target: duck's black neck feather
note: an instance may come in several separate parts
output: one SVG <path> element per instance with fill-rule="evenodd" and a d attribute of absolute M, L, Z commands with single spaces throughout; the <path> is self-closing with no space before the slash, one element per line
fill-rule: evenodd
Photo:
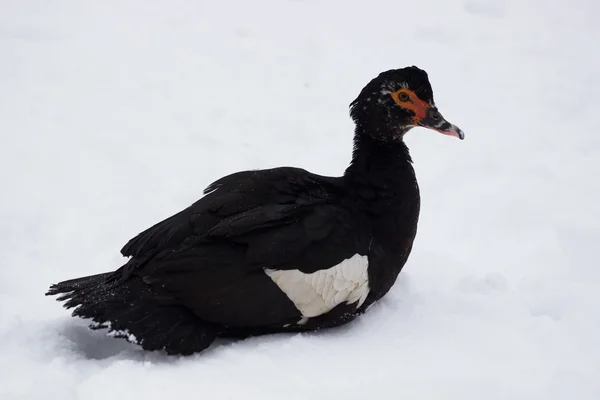
<path fill-rule="evenodd" d="M 409 150 L 403 140 L 399 139 L 395 141 L 385 142 L 381 140 L 373 138 L 358 127 L 354 137 L 354 145 L 351 163 L 345 172 L 345 178 L 350 180 L 355 185 L 366 185 L 394 190 L 394 188 L 401 189 L 398 185 L 403 186 L 408 183 L 412 184 L 416 183 Z"/>
<path fill-rule="evenodd" d="M 402 140 L 387 142 L 380 141 L 357 129 L 354 141 L 353 158 L 343 177 L 351 188 L 351 205 L 357 213 L 365 217 L 366 224 L 363 231 L 369 231 L 369 282 L 371 293 L 365 303 L 366 306 L 380 298 L 391 288 L 410 253 L 416 232 L 420 206 L 419 190 L 408 149 Z"/>

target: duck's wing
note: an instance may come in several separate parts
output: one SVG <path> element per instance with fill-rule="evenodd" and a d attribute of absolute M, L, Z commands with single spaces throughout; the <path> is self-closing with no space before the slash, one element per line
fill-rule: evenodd
<path fill-rule="evenodd" d="M 217 225 L 229 218 L 241 217 L 263 206 L 267 213 L 269 206 L 273 209 L 281 205 L 299 204 L 302 200 L 297 196 L 320 198 L 319 188 L 328 178 L 318 176 L 297 168 L 277 168 L 272 169 L 238 172 L 224 177 L 210 184 L 204 191 L 205 196 L 190 206 L 176 214 L 154 225 L 132 238 L 121 250 L 122 256 L 133 257 L 153 254 L 178 245 L 187 238 L 204 234 Z"/>
<path fill-rule="evenodd" d="M 293 169 L 285 171 L 258 171 L 229 177 L 209 189 L 207 196 L 187 210 L 155 226 L 134 240 L 141 245 L 137 251 L 159 251 L 136 272 L 162 299 L 185 306 L 205 320 L 233 326 L 264 326 L 295 322 L 306 316 L 323 315 L 341 303 L 351 301 L 357 305 L 364 301 L 366 268 L 365 260 L 368 249 L 368 243 L 350 210 L 339 204 L 334 182 L 325 182 L 307 172 Z M 361 285 L 361 292 L 352 292 Z"/>

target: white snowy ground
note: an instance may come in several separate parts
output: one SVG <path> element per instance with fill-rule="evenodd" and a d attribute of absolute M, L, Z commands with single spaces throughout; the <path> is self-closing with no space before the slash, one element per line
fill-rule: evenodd
<path fill-rule="evenodd" d="M 600 399 L 600 112 L 599 4 L 596 0 L 550 1 L 442 0 L 420 1 L 284 1 L 2 0 L 0 7 L 0 399 L 380 399 Z M 382 70 L 414 64 L 428 70 L 438 105 L 446 117 L 466 131 L 464 142 L 421 129 L 412 130 L 408 138 L 422 192 L 422 216 L 414 252 L 396 285 L 383 301 L 353 325 L 327 333 L 271 336 L 217 346 L 203 354 L 183 359 L 143 352 L 129 344 L 93 333 L 44 293 L 50 283 L 117 268 L 123 261 L 117 251 L 132 235 L 193 202 L 208 183 L 228 172 L 293 164 L 321 174 L 340 174 L 350 159 L 352 127 L 347 108 L 363 86 Z"/>

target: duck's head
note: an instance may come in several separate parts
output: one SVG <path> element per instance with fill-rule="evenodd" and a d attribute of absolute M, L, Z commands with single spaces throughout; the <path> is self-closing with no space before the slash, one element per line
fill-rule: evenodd
<path fill-rule="evenodd" d="M 404 134 L 414 127 L 420 126 L 434 130 L 444 134 L 464 139 L 464 133 L 456 126 L 447 121 L 438 110 L 434 102 L 432 89 L 426 72 L 414 66 L 392 70 L 383 72 L 366 85 L 355 101 L 351 103 L 351 115 L 361 133 L 366 133 L 376 139 L 386 141 L 393 141 L 402 140 Z"/>

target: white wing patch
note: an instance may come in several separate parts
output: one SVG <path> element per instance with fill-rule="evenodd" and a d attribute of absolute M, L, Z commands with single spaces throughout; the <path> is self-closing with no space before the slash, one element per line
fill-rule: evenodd
<path fill-rule="evenodd" d="M 342 302 L 349 304 L 357 303 L 357 308 L 363 304 L 370 290 L 368 283 L 368 257 L 357 254 L 330 268 L 307 274 L 297 270 L 277 270 L 265 269 L 265 272 L 291 300 L 302 314 L 303 318 L 298 323 L 305 322 L 311 317 L 315 317 L 326 313 Z"/>

